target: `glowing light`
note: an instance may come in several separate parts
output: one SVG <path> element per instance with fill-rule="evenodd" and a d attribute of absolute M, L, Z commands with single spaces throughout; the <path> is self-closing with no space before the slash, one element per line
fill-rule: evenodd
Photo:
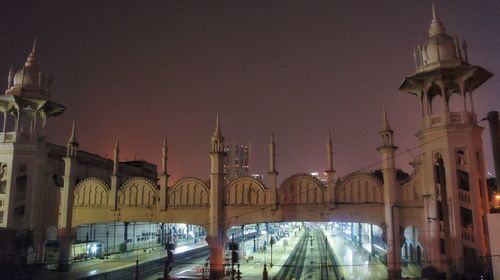
<path fill-rule="evenodd" d="M 91 246 L 91 253 L 94 254 L 97 252 L 97 246 L 98 245 L 94 244 Z"/>

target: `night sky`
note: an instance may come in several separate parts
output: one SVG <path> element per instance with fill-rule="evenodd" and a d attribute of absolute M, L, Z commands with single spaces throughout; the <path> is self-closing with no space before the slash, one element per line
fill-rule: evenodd
<path fill-rule="evenodd" d="M 334 146 L 334 167 L 341 177 L 358 170 L 368 171 L 379 168 L 378 135 L 382 120 L 382 108 L 385 103 L 400 155 L 397 160 L 399 167 L 408 172 L 412 170 L 408 164 L 419 150 L 405 151 L 418 145 L 414 135 L 419 128 L 420 112 L 417 97 L 397 91 L 401 81 L 415 71 L 412 53 L 417 40 L 425 40 L 431 20 L 431 1 L 169 1 L 0 1 L 0 61 L 1 87 L 5 88 L 9 68 L 19 69 L 29 53 L 34 37 L 38 37 L 38 54 L 41 67 L 46 76 L 53 75 L 52 100 L 66 106 L 68 111 L 49 122 L 49 141 L 60 144 L 67 143 L 73 118 L 77 120 L 77 137 L 83 150 L 110 157 L 116 137 L 121 141 L 122 160 L 144 159 L 159 164 L 163 137 L 167 135 L 169 144 L 169 173 L 178 178 L 185 176 L 208 178 L 210 141 L 217 112 L 221 113 L 223 135 L 227 138 L 252 143 L 251 173 L 265 173 L 268 166 L 268 144 L 271 133 L 275 134 L 277 146 L 277 168 L 282 179 L 296 172 L 322 171 L 326 169 L 325 141 L 328 129 L 332 131 Z M 492 110 L 500 110 L 500 0 L 455 1 L 437 1 L 438 14 L 450 34 L 465 36 L 469 46 L 469 62 L 484 67 L 495 75 L 475 92 L 475 108 L 480 119 Z M 489 135 L 487 128 L 484 134 L 488 170 L 493 173 Z"/>

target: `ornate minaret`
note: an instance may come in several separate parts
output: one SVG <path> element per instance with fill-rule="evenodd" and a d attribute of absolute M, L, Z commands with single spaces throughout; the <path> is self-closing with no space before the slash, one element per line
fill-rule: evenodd
<path fill-rule="evenodd" d="M 269 171 L 267 172 L 269 177 L 268 181 L 268 185 L 271 190 L 271 203 L 276 207 L 278 207 L 279 203 L 279 199 L 277 196 L 277 175 L 279 174 L 276 169 L 276 154 L 275 150 L 276 146 L 274 138 L 274 133 L 272 133 L 269 145 Z"/>
<path fill-rule="evenodd" d="M 422 147 L 421 188 L 424 199 L 425 215 L 426 221 L 422 224 L 426 227 L 421 229 L 427 236 L 424 247 L 424 261 L 442 271 L 446 271 L 445 259 L 454 261 L 448 265 L 455 267 L 457 273 L 477 275 L 477 257 L 487 255 L 487 242 L 484 232 L 484 216 L 487 211 L 487 195 L 482 142 L 481 135 L 484 127 L 479 126 L 474 111 L 473 92 L 493 75 L 479 66 L 472 65 L 468 63 L 467 45 L 464 40 L 462 50 L 457 36 L 453 37 L 448 35 L 433 6 L 432 13 L 432 21 L 428 32 L 429 36 L 417 53 L 417 64 L 416 74 L 406 77 L 399 90 L 413 94 L 418 98 L 421 109 L 421 128 L 416 135 Z M 442 197 L 436 175 L 436 158 L 441 158 L 444 169 L 447 197 Z M 448 250 L 444 247 L 444 232 L 448 229 L 441 229 L 442 220 L 449 219 L 449 231 L 451 238 L 452 248 Z M 440 205 L 443 199 L 448 199 L 449 217 L 441 217 Z M 450 108 L 450 98 L 460 98 L 463 105 Z M 432 106 L 439 100 L 442 105 L 438 108 Z"/>
<path fill-rule="evenodd" d="M 328 132 L 326 144 L 327 158 L 327 169 L 325 172 L 327 175 L 328 201 L 326 202 L 329 202 L 334 205 L 335 203 L 335 191 L 336 193 L 335 187 L 334 176 L 336 171 L 333 168 L 333 144 L 330 129 Z"/>
<path fill-rule="evenodd" d="M 164 140 L 162 150 L 162 167 L 160 177 L 160 210 L 163 211 L 167 210 L 168 202 L 168 181 L 169 175 L 167 171 L 168 149 L 167 142 L 167 138 L 164 138 Z"/>
<path fill-rule="evenodd" d="M 117 138 L 114 149 L 113 166 L 113 168 L 111 178 L 111 187 L 110 196 L 108 201 L 108 205 L 112 206 L 114 210 L 116 210 L 118 205 L 118 189 L 120 184 L 119 165 L 119 152 L 120 154 L 119 142 Z"/>
<path fill-rule="evenodd" d="M 226 238 L 226 230 L 223 207 L 224 207 L 225 188 L 224 181 L 224 161 L 226 155 L 224 151 L 224 138 L 221 133 L 220 120 L 219 114 L 217 114 L 216 125 L 215 130 L 211 139 L 211 149 L 210 158 L 211 162 L 210 185 L 210 216 L 209 224 L 207 228 L 208 233 L 206 239 L 210 249 L 210 279 L 221 279 L 224 275 L 224 249 Z"/>
<path fill-rule="evenodd" d="M 76 139 L 75 128 L 75 122 L 73 122 L 72 131 L 71 135 L 67 144 L 67 150 L 66 157 L 63 158 L 65 163 L 64 186 L 61 192 L 61 196 L 59 209 L 60 213 L 58 224 L 58 237 L 59 247 L 58 270 L 61 271 L 68 271 L 70 266 L 71 245 L 73 240 L 74 230 L 72 227 L 72 218 L 74 194 L 74 189 L 76 185 L 78 166 L 77 152 L 79 144 Z"/>
<path fill-rule="evenodd" d="M 398 194 L 397 189 L 395 158 L 395 152 L 398 148 L 394 146 L 393 133 L 388 121 L 386 110 L 384 105 L 383 112 L 383 119 L 382 128 L 379 133 L 381 140 L 381 144 L 377 149 L 381 155 L 382 165 L 381 171 L 383 175 L 384 197 L 384 209 L 386 225 L 385 231 L 387 250 L 387 266 L 389 279 L 399 279 L 401 276 L 401 261 L 400 253 L 401 249 L 400 238 L 400 232 L 399 217 L 397 209 L 395 206 Z"/>
<path fill-rule="evenodd" d="M 3 118 L 2 130 L 0 134 L 0 162 L 4 171 L 0 182 L 5 186 L 0 198 L 3 203 L 0 207 L 0 227 L 4 227 L 16 229 L 34 229 L 34 242 L 37 261 L 41 261 L 45 230 L 56 222 L 42 218 L 51 215 L 48 203 L 52 199 L 52 193 L 41 188 L 52 174 L 47 173 L 47 159 L 48 151 L 44 132 L 50 118 L 57 116 L 64 112 L 65 107 L 52 101 L 48 91 L 48 86 L 38 64 L 38 51 L 35 42 L 25 63 L 16 71 L 10 70 L 7 79 L 7 88 L 4 95 L 0 95 L 0 105 Z"/>

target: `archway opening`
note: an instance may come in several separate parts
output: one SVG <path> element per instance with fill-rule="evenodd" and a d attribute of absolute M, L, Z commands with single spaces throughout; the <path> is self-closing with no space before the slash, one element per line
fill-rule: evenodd
<path fill-rule="evenodd" d="M 387 269 L 385 263 L 387 253 L 382 230 L 379 226 L 362 223 L 342 222 L 282 222 L 278 223 L 262 223 L 232 226 L 227 232 L 227 244 L 224 257 L 227 276 L 242 274 L 243 278 L 261 277 L 266 272 L 269 278 L 282 279 L 291 279 L 292 275 L 301 274 L 300 278 L 325 279 L 349 279 L 356 278 L 365 279 L 378 278 L 383 279 L 387 277 Z M 326 278 L 324 273 L 329 274 Z"/>
<path fill-rule="evenodd" d="M 405 229 L 403 234 L 401 252 L 402 276 L 412 278 L 420 278 L 421 274 L 423 259 L 423 248 L 419 240 L 419 232 L 417 228 L 413 226 L 409 226 L 405 228 Z"/>

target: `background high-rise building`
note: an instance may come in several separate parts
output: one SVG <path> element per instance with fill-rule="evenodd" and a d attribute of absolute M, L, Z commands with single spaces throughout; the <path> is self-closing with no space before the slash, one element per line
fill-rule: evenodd
<path fill-rule="evenodd" d="M 250 153 L 251 147 L 250 143 L 245 143 L 230 140 L 227 146 L 224 147 L 224 151 L 226 152 L 227 156 L 225 159 L 224 167 L 224 171 L 226 175 L 225 180 L 229 181 L 236 178 L 250 176 Z"/>

